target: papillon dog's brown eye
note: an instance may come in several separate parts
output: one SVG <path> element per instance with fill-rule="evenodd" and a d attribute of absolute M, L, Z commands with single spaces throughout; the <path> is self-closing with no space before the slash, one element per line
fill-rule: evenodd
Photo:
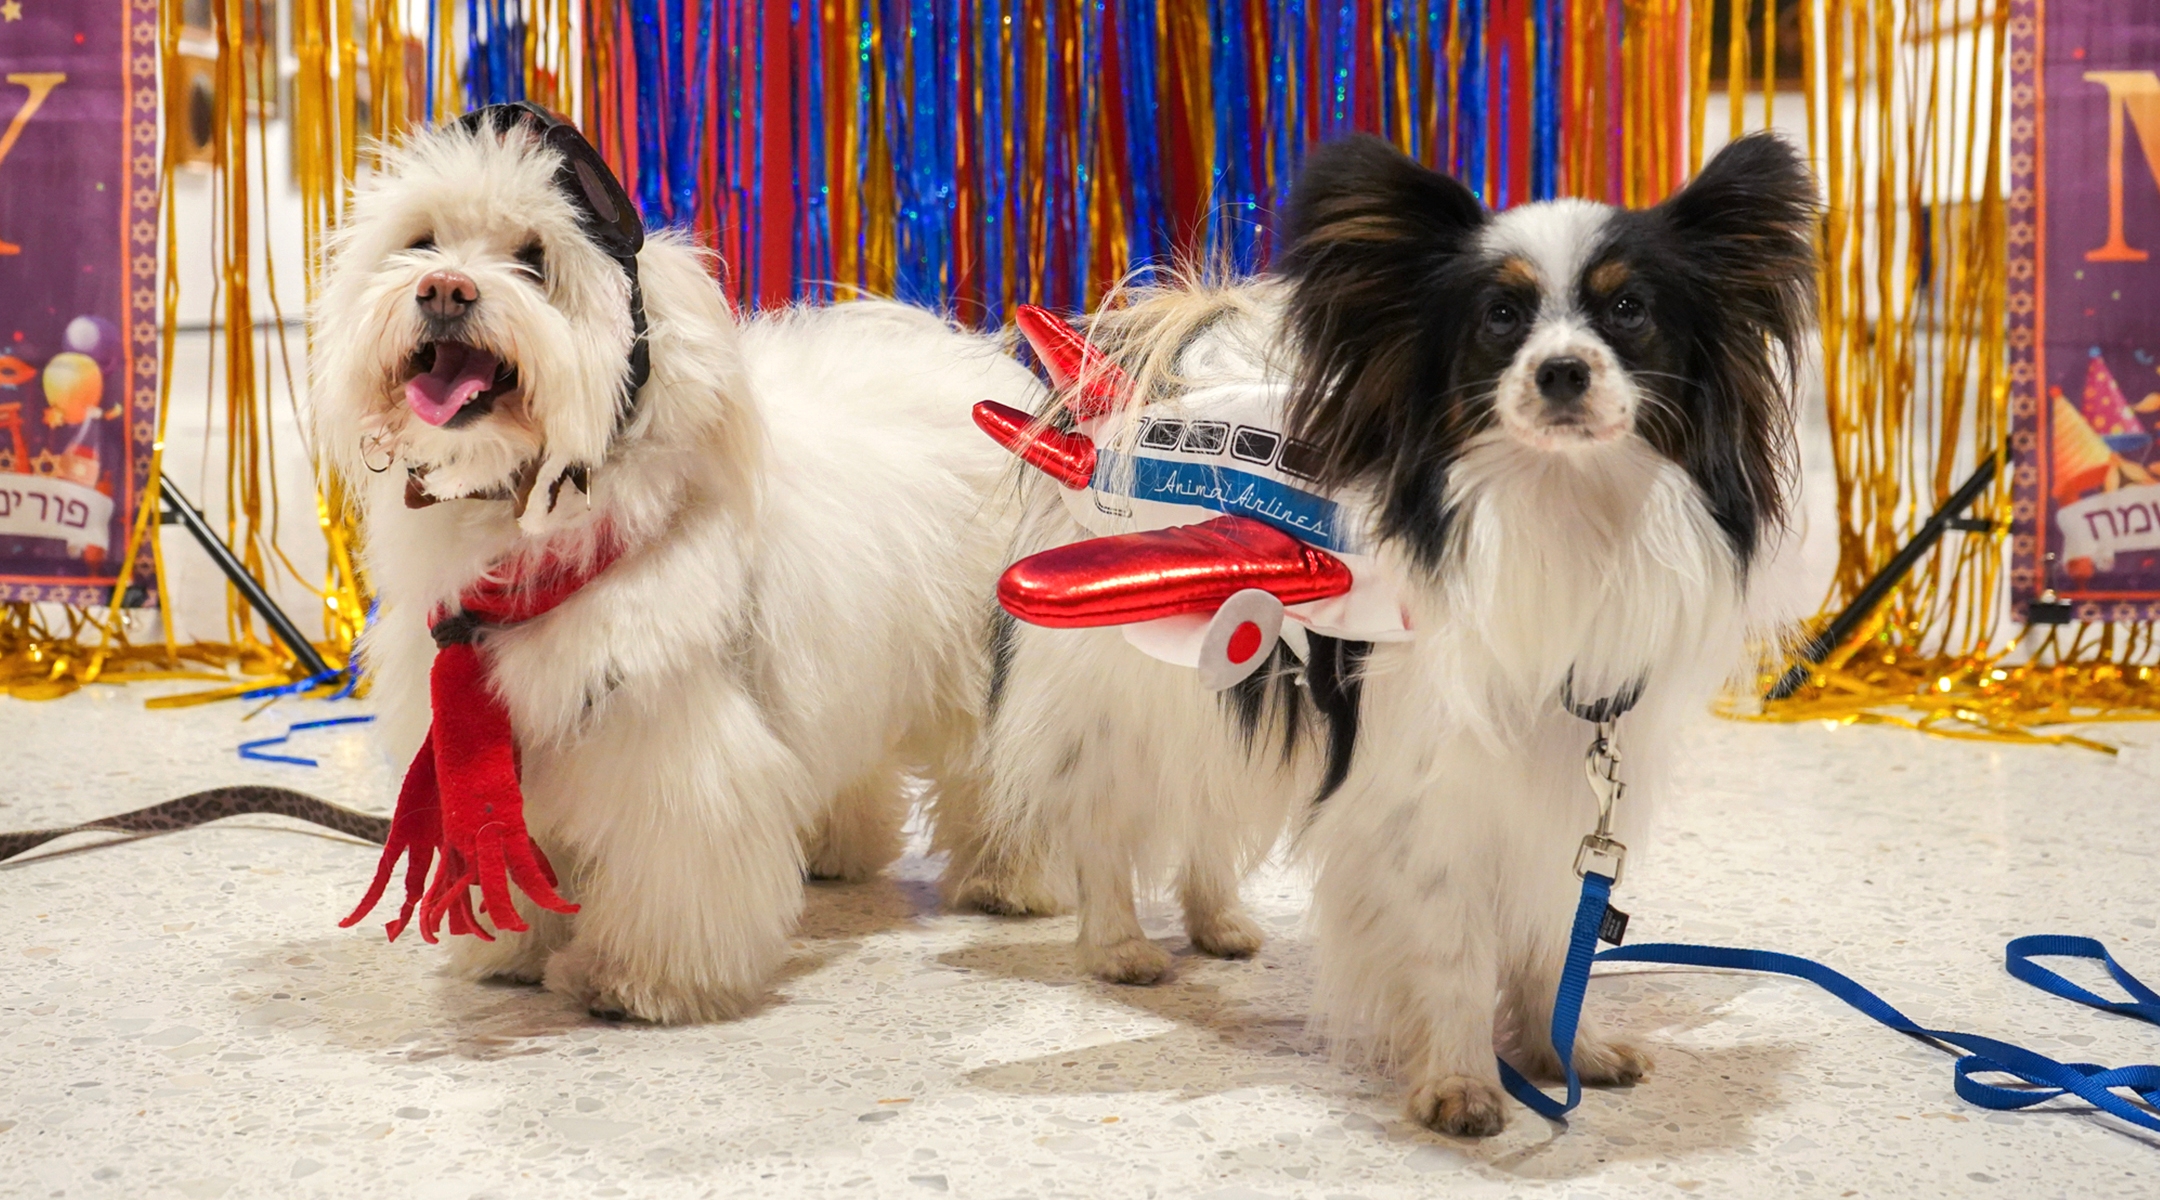
<path fill-rule="evenodd" d="M 1635 332 L 1641 330 L 1648 322 L 1647 307 L 1640 298 L 1633 296 L 1623 296 L 1612 302 L 1611 319 L 1614 326 L 1623 332 Z"/>
<path fill-rule="evenodd" d="M 545 281 L 545 253 L 542 244 L 536 240 L 529 243 L 517 252 L 516 258 L 526 272 L 537 281 Z"/>
<path fill-rule="evenodd" d="M 407 249 L 411 252 L 433 251 L 437 246 L 432 234 L 423 234 L 408 245 Z"/>
<path fill-rule="evenodd" d="M 1490 336 L 1497 338 L 1510 337 L 1520 329 L 1524 319 L 1522 309 L 1513 301 L 1501 300 L 1493 303 L 1487 308 L 1484 319 L 1484 330 Z"/>

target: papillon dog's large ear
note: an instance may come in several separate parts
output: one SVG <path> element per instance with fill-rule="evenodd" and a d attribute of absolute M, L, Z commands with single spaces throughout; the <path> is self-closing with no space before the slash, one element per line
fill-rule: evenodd
<path fill-rule="evenodd" d="M 1319 448 L 1323 481 L 1337 484 L 1384 469 L 1421 442 L 1402 427 L 1420 406 L 1406 404 L 1440 367 L 1430 360 L 1449 296 L 1447 267 L 1459 260 L 1488 218 L 1477 198 L 1458 181 L 1420 166 L 1377 137 L 1360 135 L 1318 147 L 1307 157 L 1291 195 L 1278 270 L 1294 283 L 1288 305 L 1288 327 L 1300 365 L 1299 383 L 1289 406 L 1291 431 Z"/>
<path fill-rule="evenodd" d="M 1672 242 L 1697 261 L 1695 275 L 1719 293 L 1722 310 L 1791 352 L 1814 321 L 1817 268 L 1815 233 L 1821 206 L 1814 177 L 1798 152 L 1784 137 L 1760 131 L 1727 144 L 1694 180 L 1656 207 L 1676 236 Z"/>
<path fill-rule="evenodd" d="M 1644 215 L 1666 227 L 1658 241 L 1672 257 L 1665 267 L 1686 290 L 1692 416 L 1680 454 L 1726 535 L 1743 572 L 1786 521 L 1798 468 L 1793 397 L 1803 340 L 1815 324 L 1816 228 L 1821 207 L 1813 176 L 1793 146 L 1772 133 L 1757 133 L 1731 142 L 1688 185 Z"/>

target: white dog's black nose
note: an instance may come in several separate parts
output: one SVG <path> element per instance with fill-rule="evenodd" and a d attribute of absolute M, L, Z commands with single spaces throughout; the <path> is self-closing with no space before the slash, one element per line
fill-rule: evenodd
<path fill-rule="evenodd" d="M 464 273 L 448 270 L 435 270 L 420 279 L 416 292 L 416 301 L 426 315 L 436 321 L 449 321 L 462 317 L 479 298 L 478 285 Z"/>
<path fill-rule="evenodd" d="M 1538 368 L 1535 378 L 1540 395 L 1551 404 L 1571 404 L 1581 399 L 1590 385 L 1590 368 L 1582 359 L 1570 356 L 1548 358 Z"/>

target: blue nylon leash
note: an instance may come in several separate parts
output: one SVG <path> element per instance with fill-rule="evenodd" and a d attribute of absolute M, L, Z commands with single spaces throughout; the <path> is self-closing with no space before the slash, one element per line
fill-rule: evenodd
<path fill-rule="evenodd" d="M 1620 878 L 1627 847 L 1612 837 L 1612 812 L 1624 793 L 1615 725 L 1639 700 L 1646 680 L 1641 678 L 1609 697 L 1586 704 L 1576 699 L 1572 670 L 1562 688 L 1562 708 L 1595 727 L 1585 759 L 1586 777 L 1599 805 L 1596 831 L 1584 837 L 1573 867 L 1583 883 L 1552 1013 L 1550 1039 L 1562 1067 L 1566 1090 L 1564 1101 L 1548 1096 L 1502 1059 L 1497 1064 L 1503 1084 L 1516 1099 L 1546 1118 L 1559 1121 L 1581 1102 L 1581 1086 L 1571 1058 L 1593 962 L 1628 962 L 1716 968 L 1781 975 L 1813 983 L 1880 1024 L 1955 1054 L 1954 1089 L 1968 1103 L 1996 1111 L 2019 1110 L 2065 1096 L 2076 1096 L 2105 1113 L 2143 1129 L 2160 1132 L 2160 1063 L 2111 1068 L 2091 1063 L 2064 1063 L 2015 1044 L 1984 1036 L 1921 1026 L 1857 981 L 1812 959 L 1769 951 L 1679 943 L 1619 944 L 1627 917 L 1610 907 L 1611 891 Z M 2160 997 L 2117 962 L 2098 939 L 2068 935 L 2027 935 L 2008 942 L 2004 960 L 2007 973 L 2043 992 L 2160 1027 Z M 2099 961 L 2133 999 L 2125 1001 L 2105 999 L 2031 960 L 2041 957 L 2076 957 Z M 1981 1075 L 2010 1076 L 2020 1083 L 2008 1086 L 1979 1079 Z M 1597 953 L 1601 935 L 1616 948 Z"/>
<path fill-rule="evenodd" d="M 1581 1091 L 1571 1053 L 1593 962 L 1633 962 L 1741 970 L 1786 976 L 1811 982 L 1887 1028 L 1962 1054 L 1953 1064 L 1955 1090 L 1966 1102 L 1995 1111 L 2019 1110 L 2072 1094 L 2105 1113 L 2146 1130 L 2160 1131 L 2160 1063 L 2111 1068 L 2091 1063 L 2065 1063 L 2020 1046 L 1984 1036 L 1920 1026 L 1859 982 L 1814 960 L 1770 951 L 1678 943 L 1649 943 L 1594 952 L 1606 916 L 1613 880 L 1594 871 L 1586 873 L 1552 1017 L 1551 1038 L 1564 1070 L 1566 1100 L 1550 1098 L 1502 1060 L 1498 1065 L 1503 1084 L 1519 1101 L 1547 1118 L 1559 1120 L 1580 1103 Z M 2030 935 L 2010 940 L 2005 950 L 2005 969 L 2014 977 L 2045 992 L 2094 1008 L 2160 1026 L 2160 996 L 2124 968 L 2097 939 L 2068 935 Z M 2100 961 L 2133 1000 L 2108 1000 L 2031 961 L 2039 957 L 2077 957 Z M 2022 1082 L 2008 1086 L 1986 1082 L 1979 1075 L 2008 1075 Z M 2118 1091 L 2131 1091 L 2139 1100 L 2126 1099 Z"/>
<path fill-rule="evenodd" d="M 300 722 L 290 725 L 284 734 L 243 742 L 238 748 L 239 757 L 251 760 L 314 767 L 319 765 L 316 759 L 294 755 L 269 753 L 267 747 L 284 745 L 295 733 L 322 728 L 368 723 L 376 719 L 371 715 L 322 719 Z"/>

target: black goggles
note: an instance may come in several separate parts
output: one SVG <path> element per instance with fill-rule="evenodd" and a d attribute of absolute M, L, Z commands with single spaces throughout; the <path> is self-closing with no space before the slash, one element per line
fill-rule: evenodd
<path fill-rule="evenodd" d="M 522 126 L 530 129 L 563 160 L 556 182 L 559 191 L 579 210 L 581 228 L 586 237 L 620 264 L 630 281 L 630 314 L 634 336 L 627 362 L 624 397 L 618 409 L 617 432 L 629 423 L 650 372 L 647 317 L 644 308 L 637 257 L 645 239 L 640 217 L 629 195 L 602 157 L 573 124 L 542 107 L 526 100 L 479 108 L 459 118 L 455 126 L 475 135 L 488 128 L 499 136 Z"/>
<path fill-rule="evenodd" d="M 456 126 L 475 135 L 485 128 L 501 135 L 521 126 L 532 129 L 546 146 L 559 153 L 563 164 L 557 178 L 558 189 L 579 209 L 583 232 L 606 253 L 619 260 L 634 261 L 645 239 L 641 221 L 631 198 L 599 153 L 572 123 L 528 100 L 481 107 L 457 119 Z"/>

